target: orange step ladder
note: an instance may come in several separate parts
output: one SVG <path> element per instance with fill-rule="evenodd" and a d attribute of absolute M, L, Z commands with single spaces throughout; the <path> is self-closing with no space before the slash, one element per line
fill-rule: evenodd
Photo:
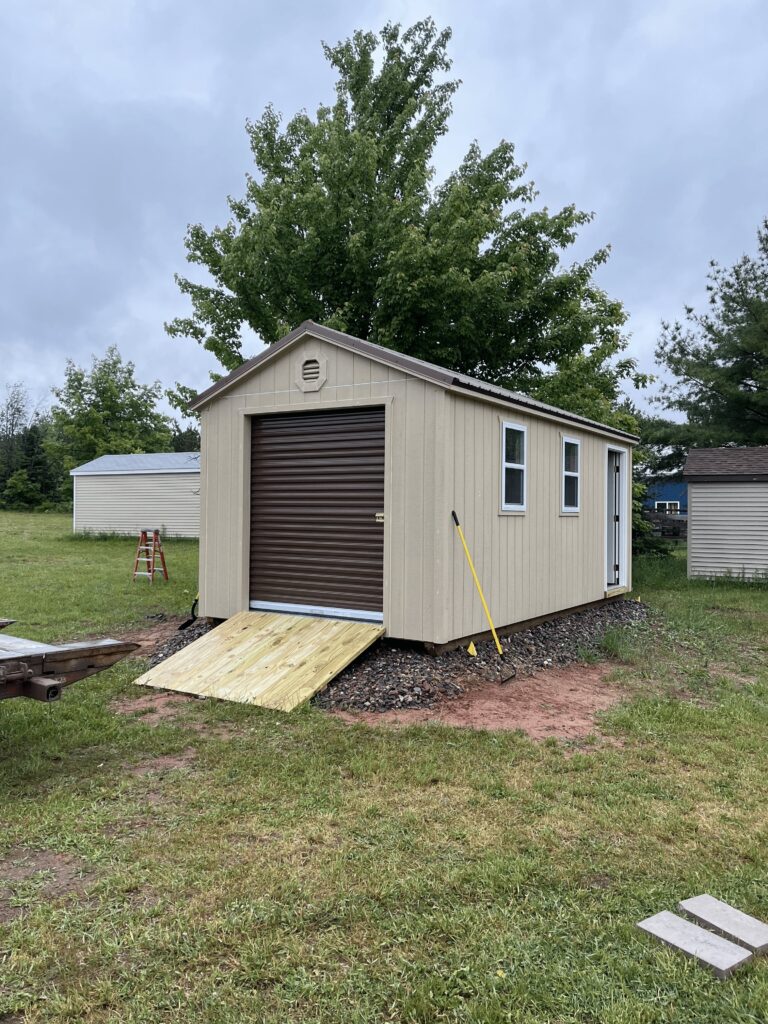
<path fill-rule="evenodd" d="M 154 580 L 155 575 L 160 572 L 165 580 L 169 579 L 159 530 L 141 530 L 136 553 L 133 572 L 133 582 L 139 576 L 148 577 L 151 584 Z M 139 569 L 142 564 L 144 569 Z"/>

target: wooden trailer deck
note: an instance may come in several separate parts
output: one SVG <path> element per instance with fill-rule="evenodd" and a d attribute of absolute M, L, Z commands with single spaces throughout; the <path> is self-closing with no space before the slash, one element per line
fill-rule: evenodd
<path fill-rule="evenodd" d="M 141 676 L 136 682 L 143 685 L 255 705 L 288 712 L 311 698 L 384 633 L 384 626 L 364 622 L 279 613 L 250 611 L 238 613 Z"/>
<path fill-rule="evenodd" d="M 57 700 L 65 686 L 109 667 L 139 647 L 136 643 L 109 639 L 62 644 L 47 644 L 0 633 L 0 700 L 16 697 L 27 697 L 46 702 Z M 5 626 L 12 620 L 1 620 Z"/>

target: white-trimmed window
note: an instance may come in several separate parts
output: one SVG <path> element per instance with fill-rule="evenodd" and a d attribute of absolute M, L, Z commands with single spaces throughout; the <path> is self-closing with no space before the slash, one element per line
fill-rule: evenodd
<path fill-rule="evenodd" d="M 526 511 L 526 491 L 527 427 L 518 424 L 504 421 L 502 426 L 501 507 L 503 511 Z"/>
<path fill-rule="evenodd" d="M 657 501 L 655 504 L 655 511 L 662 513 L 673 515 L 677 515 L 680 511 L 680 505 L 679 501 Z"/>
<path fill-rule="evenodd" d="M 561 512 L 566 513 L 577 513 L 580 509 L 580 440 L 563 436 L 562 441 L 562 473 Z"/>

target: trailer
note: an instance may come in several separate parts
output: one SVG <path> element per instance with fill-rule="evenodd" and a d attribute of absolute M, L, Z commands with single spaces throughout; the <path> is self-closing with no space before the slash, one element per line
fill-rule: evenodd
<path fill-rule="evenodd" d="M 0 633 L 0 700 L 16 697 L 25 697 L 48 703 L 59 699 L 64 687 L 110 667 L 139 647 L 137 643 L 108 639 L 51 645 Z M 0 619 L 0 629 L 6 629 L 14 620 Z"/>

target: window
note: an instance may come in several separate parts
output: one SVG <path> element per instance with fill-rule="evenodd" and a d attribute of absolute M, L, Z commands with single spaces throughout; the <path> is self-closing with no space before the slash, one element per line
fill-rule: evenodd
<path fill-rule="evenodd" d="M 655 504 L 655 510 L 658 512 L 673 515 L 679 514 L 680 508 L 679 501 L 657 501 Z"/>
<path fill-rule="evenodd" d="M 565 513 L 579 512 L 580 506 L 580 441 L 563 436 L 562 443 L 562 482 L 561 511 Z"/>
<path fill-rule="evenodd" d="M 525 511 L 526 503 L 526 460 L 527 432 L 525 427 L 505 421 L 502 425 L 502 501 L 501 506 L 503 511 Z"/>

